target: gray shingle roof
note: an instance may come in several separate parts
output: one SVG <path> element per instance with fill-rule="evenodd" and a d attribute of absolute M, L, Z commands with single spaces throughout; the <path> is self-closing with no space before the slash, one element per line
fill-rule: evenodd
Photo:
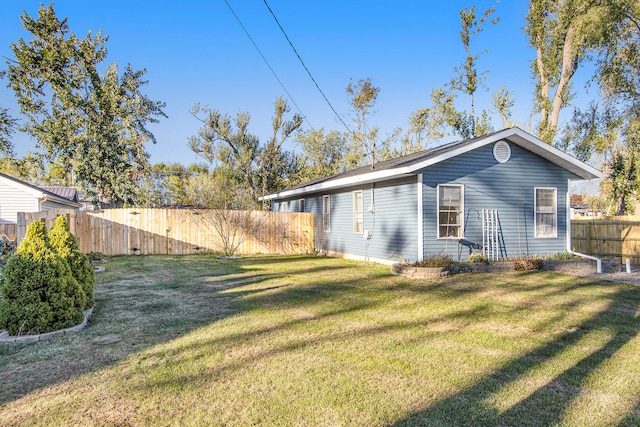
<path fill-rule="evenodd" d="M 509 128 L 471 139 L 456 141 L 426 150 L 374 164 L 374 167 L 366 166 L 351 170 L 338 174 L 318 179 L 288 188 L 262 198 L 264 200 L 295 196 L 303 193 L 347 186 L 355 183 L 374 182 L 406 174 L 412 174 L 418 170 L 443 160 L 490 143 L 496 142 L 501 139 L 506 139 L 572 172 L 582 179 L 591 179 L 601 177 L 601 172 L 592 167 L 546 143 L 518 128 Z"/>

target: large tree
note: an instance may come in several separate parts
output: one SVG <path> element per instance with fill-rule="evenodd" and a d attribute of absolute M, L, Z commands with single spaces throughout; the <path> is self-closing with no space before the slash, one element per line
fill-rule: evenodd
<path fill-rule="evenodd" d="M 640 3 L 634 0 L 603 0 L 598 9 L 598 38 L 595 80 L 599 85 L 601 97 L 585 109 L 575 109 L 571 124 L 567 127 L 562 141 L 564 147 L 572 148 L 576 155 L 584 160 L 589 160 L 594 154 L 602 157 L 606 175 L 603 189 L 611 211 L 617 214 L 632 212 L 636 201 L 640 199 L 639 189 L 640 181 L 640 159 L 637 153 L 640 148 Z"/>
<path fill-rule="evenodd" d="M 250 114 L 242 112 L 236 115 L 235 119 L 216 110 L 196 105 L 191 113 L 203 124 L 197 135 L 191 137 L 189 143 L 192 150 L 209 163 L 211 169 L 215 175 L 222 173 L 227 177 L 231 177 L 239 184 L 243 185 L 252 199 L 256 201 L 259 197 L 281 189 L 291 183 L 289 179 L 301 168 L 294 154 L 283 149 L 283 145 L 302 124 L 302 117 L 295 113 L 290 120 L 285 117 L 289 110 L 287 102 L 281 98 L 277 98 L 274 104 L 275 111 L 272 121 L 272 134 L 266 143 L 262 144 L 258 137 L 249 132 Z"/>
<path fill-rule="evenodd" d="M 573 97 L 571 81 L 583 62 L 590 60 L 592 54 L 607 38 L 607 32 L 611 23 L 607 21 L 608 9 L 618 0 L 531 0 L 525 29 L 530 45 L 536 50 L 536 57 L 531 67 L 536 80 L 535 107 L 539 113 L 538 136 L 548 143 L 553 143 L 558 130 L 560 111 L 568 105 Z"/>
<path fill-rule="evenodd" d="M 13 145 L 10 139 L 17 125 L 17 120 L 10 115 L 8 109 L 0 107 L 0 155 L 6 157 L 13 158 L 14 155 L 13 150 Z"/>
<path fill-rule="evenodd" d="M 192 204 L 187 195 L 187 187 L 190 179 L 198 174 L 206 172 L 206 168 L 196 164 L 191 165 L 187 167 L 178 163 L 156 163 L 151 167 L 149 172 L 139 181 L 138 186 L 137 205 L 149 207 L 174 206 L 187 205 Z"/>
<path fill-rule="evenodd" d="M 304 167 L 302 167 L 297 175 L 296 181 L 300 183 L 342 172 L 356 165 L 350 164 L 350 154 L 352 154 L 352 150 L 350 150 L 348 134 L 343 133 L 333 130 L 325 133 L 324 129 L 301 132 L 296 135 L 295 141 L 302 149 L 300 160 Z"/>
<path fill-rule="evenodd" d="M 346 89 L 352 109 L 352 119 L 355 125 L 355 130 L 351 131 L 352 145 L 352 151 L 359 157 L 367 159 L 369 164 L 373 168 L 375 163 L 380 160 L 378 150 L 377 143 L 379 132 L 379 127 L 370 125 L 370 117 L 375 113 L 374 109 L 380 89 L 379 87 L 374 86 L 370 78 L 364 78 L 354 82 L 350 80 Z"/>
<path fill-rule="evenodd" d="M 472 39 L 483 31 L 486 24 L 495 25 L 500 19 L 493 16 L 496 10 L 492 7 L 479 12 L 474 5 L 470 8 L 460 10 L 460 39 L 464 48 L 465 58 L 463 64 L 454 68 L 454 76 L 445 87 L 434 89 L 431 94 L 432 107 L 430 108 L 431 112 L 432 129 L 437 132 L 444 127 L 448 127 L 455 134 L 466 139 L 484 135 L 492 130 L 491 121 L 487 110 L 483 109 L 478 112 L 476 94 L 483 87 L 486 73 L 478 70 L 477 62 L 481 54 L 488 53 L 485 51 L 476 52 L 472 48 Z M 457 104 L 458 94 L 462 95 L 468 99 L 469 111 L 459 108 Z M 508 114 L 509 103 L 503 105 L 502 113 Z M 497 96 L 510 96 L 507 92 Z"/>
<path fill-rule="evenodd" d="M 37 20 L 25 13 L 21 17 L 23 27 L 34 37 L 29 42 L 22 39 L 11 45 L 16 60 L 7 60 L 9 85 L 15 92 L 21 113 L 27 118 L 21 129 L 35 138 L 38 148 L 43 151 L 47 160 L 64 165 L 77 183 L 102 200 L 119 205 L 133 201 L 135 194 L 135 182 L 148 169 L 148 156 L 144 144 L 149 141 L 155 143 L 155 137 L 146 127 L 148 123 L 156 123 L 159 116 L 166 117 L 162 110 L 164 104 L 150 99 L 140 91 L 147 82 L 143 78 L 145 70 L 135 70 L 128 64 L 120 74 L 116 63 L 103 70 L 99 68 L 107 55 L 106 43 L 108 39 L 100 31 L 94 36 L 90 31 L 83 40 L 70 31 L 67 20 L 58 18 L 52 5 L 39 7 Z"/>

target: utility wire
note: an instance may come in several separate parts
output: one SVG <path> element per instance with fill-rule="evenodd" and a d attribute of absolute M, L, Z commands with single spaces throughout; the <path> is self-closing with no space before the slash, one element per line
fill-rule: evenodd
<path fill-rule="evenodd" d="M 266 0 L 262 0 L 280 29 L 286 39 L 304 68 L 311 79 L 322 96 L 336 116 L 351 135 L 352 132 L 342 118 L 337 112 L 325 94 L 322 90 L 317 82 L 304 62 L 277 18 L 275 14 L 270 7 Z"/>
<path fill-rule="evenodd" d="M 289 98 L 299 112 L 312 129 L 315 127 L 310 123 L 308 119 L 301 109 L 297 104 L 292 96 L 286 88 L 281 80 L 259 48 L 258 46 L 233 9 L 227 0 L 224 0 L 225 3 L 255 48 L 267 66 L 274 76 Z"/>

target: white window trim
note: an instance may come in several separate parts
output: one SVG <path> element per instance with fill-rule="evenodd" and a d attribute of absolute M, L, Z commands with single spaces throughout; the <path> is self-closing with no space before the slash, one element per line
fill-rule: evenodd
<path fill-rule="evenodd" d="M 449 239 L 454 240 L 464 238 L 464 185 L 458 184 L 438 184 L 436 188 L 436 212 L 437 226 L 436 231 L 437 239 Z M 461 222 L 460 220 L 461 235 L 458 237 L 440 237 L 440 200 L 439 191 L 441 186 L 444 187 L 459 187 L 461 192 L 460 196 L 461 200 Z"/>
<path fill-rule="evenodd" d="M 298 198 L 298 211 L 302 213 L 306 212 L 305 211 L 305 200 L 304 198 L 300 198 L 299 200 Z"/>
<path fill-rule="evenodd" d="M 362 190 L 356 190 L 352 192 L 352 203 L 353 225 L 353 234 L 364 234 L 364 194 Z M 360 216 L 362 220 L 362 230 L 357 232 L 357 215 L 358 211 L 356 211 L 356 194 L 360 193 L 360 198 L 362 206 L 361 205 L 362 210 L 358 212 L 360 212 Z"/>
<path fill-rule="evenodd" d="M 323 195 L 322 215 L 323 227 L 323 231 L 326 233 L 330 233 L 331 229 L 331 200 L 330 195 Z"/>
<path fill-rule="evenodd" d="M 534 190 L 534 238 L 538 238 L 542 239 L 549 238 L 549 239 L 558 237 L 558 222 L 559 218 L 558 211 L 558 191 L 557 187 L 535 187 Z M 555 222 L 554 235 L 538 236 L 537 217 L 537 190 L 553 190 L 555 194 L 555 204 L 554 206 Z"/>

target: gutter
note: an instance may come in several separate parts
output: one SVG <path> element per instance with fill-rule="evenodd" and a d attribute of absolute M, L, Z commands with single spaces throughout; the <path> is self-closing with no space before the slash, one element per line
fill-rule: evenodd
<path fill-rule="evenodd" d="M 50 201 L 55 202 L 76 208 L 78 208 L 82 206 L 80 203 L 69 200 L 60 196 L 52 197 L 47 194 L 44 194 L 44 197 L 41 198 L 40 204 L 43 202 Z M 40 207 L 41 209 L 41 204 Z"/>
<path fill-rule="evenodd" d="M 589 259 L 594 260 L 596 261 L 597 271 L 598 274 L 602 274 L 602 260 L 599 258 L 592 256 L 573 251 L 568 248 L 569 253 L 580 257 Z"/>

